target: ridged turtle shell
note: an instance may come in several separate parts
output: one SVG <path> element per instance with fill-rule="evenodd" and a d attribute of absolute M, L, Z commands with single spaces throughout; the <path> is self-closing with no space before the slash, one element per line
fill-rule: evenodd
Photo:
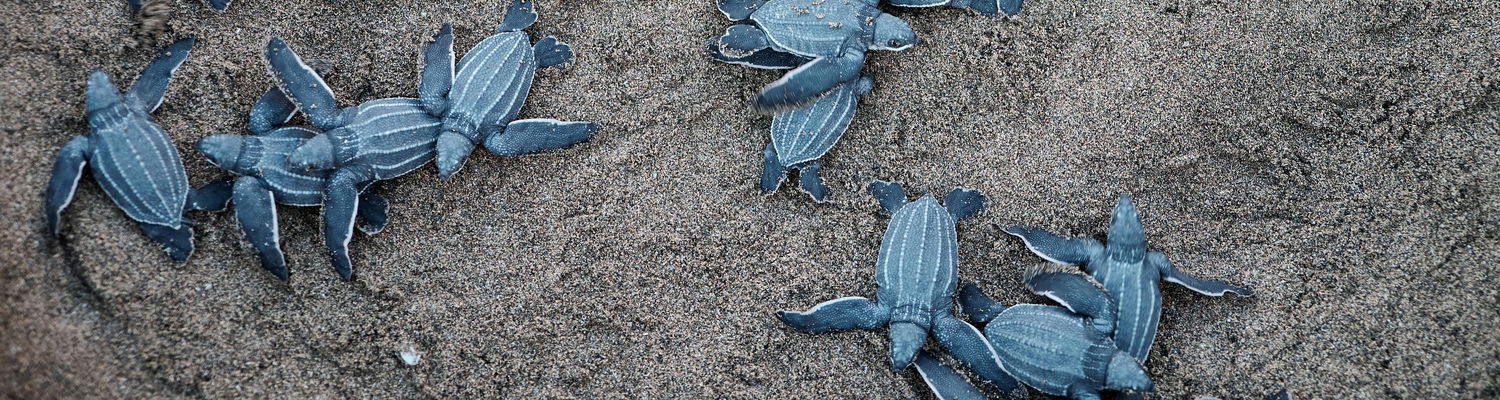
<path fill-rule="evenodd" d="M 291 167 L 288 160 L 290 155 L 309 138 L 317 134 L 316 130 L 300 127 L 284 127 L 266 135 L 247 137 L 246 141 L 253 140 L 261 147 L 262 154 L 256 163 L 255 168 L 259 172 L 258 176 L 274 194 L 276 203 L 295 206 L 318 206 L 323 204 L 324 187 L 326 187 L 331 170 L 309 170 Z"/>
<path fill-rule="evenodd" d="M 869 46 L 875 17 L 882 13 L 876 8 L 856 0 L 772 0 L 761 7 L 750 16 L 751 20 L 764 31 L 774 49 L 810 58 L 840 56 L 846 45 L 853 40 L 861 50 Z"/>
<path fill-rule="evenodd" d="M 876 278 L 878 286 L 878 300 L 892 309 L 891 322 L 916 322 L 927 327 L 933 311 L 947 311 L 951 305 L 951 296 L 957 285 L 957 246 L 954 217 L 930 195 L 925 195 L 916 201 L 906 204 L 893 215 L 880 246 L 877 263 Z"/>
<path fill-rule="evenodd" d="M 418 99 L 406 98 L 390 98 L 366 102 L 349 112 L 346 125 L 327 133 L 337 143 L 342 142 L 357 149 L 352 159 L 353 163 L 371 167 L 376 179 L 391 179 L 410 172 L 432 160 L 436 154 L 436 142 L 442 123 L 429 114 Z"/>
<path fill-rule="evenodd" d="M 1020 304 L 1005 310 L 985 327 L 984 332 L 1008 372 L 1018 380 L 1044 393 L 1061 396 L 1070 394 L 1070 387 L 1081 387 L 1095 392 L 1104 386 L 1109 363 L 1118 350 L 1107 336 L 1097 330 L 1082 317 L 1061 307 L 1029 304 Z"/>
<path fill-rule="evenodd" d="M 446 119 L 464 120 L 477 125 L 477 132 L 481 134 L 492 133 L 517 117 L 530 91 L 537 66 L 534 50 L 525 31 L 499 33 L 484 40 L 463 56 L 459 64 L 453 87 L 449 95 L 449 107 Z"/>
<path fill-rule="evenodd" d="M 842 85 L 809 106 L 792 110 L 776 115 L 773 119 L 771 129 L 771 141 L 775 149 L 780 165 L 793 166 L 818 159 L 828 152 L 847 130 L 854 116 L 857 104 L 861 96 L 861 84 L 857 81 Z"/>
<path fill-rule="evenodd" d="M 120 101 L 92 112 L 89 117 L 91 132 L 90 136 L 93 152 L 88 163 L 96 180 L 119 208 L 136 221 L 175 228 L 179 226 L 189 190 L 187 179 L 180 156 L 167 133 L 142 110 L 133 109 Z"/>

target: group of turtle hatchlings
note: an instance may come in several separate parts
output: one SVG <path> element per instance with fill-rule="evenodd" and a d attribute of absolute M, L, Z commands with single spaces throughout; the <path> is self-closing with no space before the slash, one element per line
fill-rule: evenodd
<path fill-rule="evenodd" d="M 86 111 L 91 132 L 74 138 L 61 148 L 45 196 L 45 215 L 54 237 L 86 165 L 107 195 L 178 263 L 186 262 L 194 248 L 189 211 L 221 211 L 233 204 L 236 218 L 267 271 L 284 280 L 291 275 L 280 247 L 276 205 L 322 206 L 324 239 L 334 268 L 344 280 L 354 277 L 348 246 L 355 228 L 371 235 L 383 230 L 388 220 L 387 202 L 375 189 L 379 181 L 396 178 L 435 160 L 441 180 L 456 174 L 477 145 L 496 155 L 517 156 L 565 148 L 587 140 L 602 128 L 599 123 L 517 118 L 537 71 L 572 61 L 571 47 L 550 36 L 533 42 L 525 31 L 538 18 L 530 0 L 512 0 L 497 31 L 455 62 L 452 25 L 444 24 L 422 53 L 424 63 L 416 98 L 382 98 L 340 110 L 327 83 L 280 38 L 270 38 L 264 55 L 274 83 L 252 107 L 247 121 L 251 135 L 212 135 L 194 146 L 215 165 L 239 176 L 190 189 L 180 156 L 164 130 L 149 115 L 159 106 L 174 71 L 186 60 L 196 40 L 180 40 L 163 49 L 128 90 L 120 92 L 104 72 L 92 70 L 87 84 Z M 868 190 L 892 216 L 876 259 L 876 298 L 842 297 L 802 311 L 777 311 L 776 316 L 789 327 L 808 333 L 889 328 L 891 366 L 898 372 L 912 364 L 939 398 L 983 398 L 985 393 L 924 349 L 929 336 L 978 381 L 1009 395 L 1023 395 L 1025 386 L 1050 395 L 1097 400 L 1104 391 L 1131 398 L 1155 389 L 1144 368 L 1161 314 L 1161 280 L 1210 296 L 1251 295 L 1251 291 L 1215 281 L 1201 281 L 1178 271 L 1163 253 L 1147 251 L 1139 214 L 1129 194 L 1119 198 L 1105 244 L 1089 238 L 1066 238 L 1035 228 L 1017 225 L 1004 229 L 1052 265 L 1027 268 L 1022 277 L 1028 289 L 1060 305 L 1019 304 L 1007 308 L 990 299 L 973 283 L 958 286 L 956 222 L 983 210 L 986 198 L 979 192 L 955 188 L 942 203 L 929 194 L 911 202 L 901 184 L 874 181 Z M 795 169 L 800 187 L 819 203 L 827 197 L 817 162 L 849 128 L 858 101 L 872 91 L 874 80 L 861 73 L 866 50 L 901 51 L 919 42 L 907 22 L 880 11 L 881 0 L 718 0 L 719 11 L 736 24 L 706 46 L 709 56 L 724 63 L 790 71 L 758 92 L 750 108 L 774 114 L 760 187 L 768 195 Z M 950 6 L 992 15 L 1019 13 L 1020 0 L 885 0 L 888 5 L 904 7 Z M 287 125 L 299 110 L 309 126 Z M 222 13 L 230 2 L 213 0 L 209 4 Z M 965 320 L 953 314 L 955 295 Z M 1271 398 L 1291 398 L 1284 390 Z"/>

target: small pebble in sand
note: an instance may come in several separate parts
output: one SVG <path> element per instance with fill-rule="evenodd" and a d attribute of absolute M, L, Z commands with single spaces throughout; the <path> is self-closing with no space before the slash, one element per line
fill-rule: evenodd
<path fill-rule="evenodd" d="M 421 361 L 421 356 L 412 345 L 406 345 L 397 353 L 402 362 L 407 366 L 417 366 Z"/>

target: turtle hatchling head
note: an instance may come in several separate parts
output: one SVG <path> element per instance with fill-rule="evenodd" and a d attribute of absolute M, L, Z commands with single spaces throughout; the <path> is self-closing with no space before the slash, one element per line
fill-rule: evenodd
<path fill-rule="evenodd" d="M 1122 194 L 1117 202 L 1107 237 L 1111 247 L 1118 245 L 1128 245 L 1144 243 L 1144 234 L 1138 210 L 1134 204 L 1130 194 Z"/>
<path fill-rule="evenodd" d="M 900 51 L 910 47 L 918 42 L 917 36 L 913 29 L 903 20 L 890 14 L 882 14 L 876 18 L 874 25 L 874 42 L 868 47 L 873 50 Z"/>
<path fill-rule="evenodd" d="M 258 147 L 258 143 L 249 143 L 257 140 L 253 138 L 249 138 L 239 135 L 221 134 L 207 137 L 200 140 L 194 146 L 215 165 L 240 174 L 247 174 L 247 169 L 255 164 L 257 160 L 248 159 L 247 155 L 258 156 L 258 154 L 248 154 L 257 152 L 246 152 L 254 147 Z"/>
<path fill-rule="evenodd" d="M 1154 391 L 1154 385 L 1148 377 L 1146 372 L 1134 358 L 1125 352 L 1116 352 L 1108 367 L 1105 385 L 1105 389 L 1120 390 L 1127 389 L 1146 392 Z"/>
<path fill-rule="evenodd" d="M 305 142 L 295 150 L 288 160 L 293 168 L 312 170 L 332 169 L 336 167 L 336 161 L 335 146 L 330 137 L 331 132 L 315 136 Z"/>
<path fill-rule="evenodd" d="M 109 76 L 100 70 L 96 69 L 91 71 L 87 84 L 86 95 L 86 111 L 90 113 L 95 111 L 104 109 L 112 105 L 120 103 L 122 99 L 116 87 L 112 82 Z"/>

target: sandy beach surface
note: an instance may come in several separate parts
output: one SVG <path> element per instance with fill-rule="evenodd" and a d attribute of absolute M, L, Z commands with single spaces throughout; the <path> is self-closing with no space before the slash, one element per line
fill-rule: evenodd
<path fill-rule="evenodd" d="M 1283 385 L 1301 398 L 1495 398 L 1500 396 L 1500 45 L 1495 1 L 1030 1 L 1017 21 L 996 19 L 957 9 L 887 9 L 910 22 L 924 42 L 906 51 L 872 53 L 864 71 L 877 79 L 844 139 L 822 161 L 832 201 L 818 205 L 790 186 L 767 198 L 756 189 L 770 118 L 746 110 L 754 91 L 780 75 L 708 60 L 702 43 L 730 26 L 710 1 L 540 1 L 535 36 L 556 35 L 579 55 L 566 70 L 541 72 L 521 117 L 603 122 L 593 141 L 557 153 L 505 159 L 478 152 L 454 179 L 440 182 L 432 165 L 384 184 L 393 222 L 382 234 L 353 238 L 357 280 L 341 282 L 324 257 L 318 209 L 280 207 L 282 239 L 294 276 L 285 283 L 262 270 L 231 213 L 195 213 L 197 253 L 177 266 L 85 176 L 56 240 L 46 233 L 41 200 L 58 148 L 87 129 L 82 97 L 88 69 L 101 68 L 125 86 L 171 37 L 200 38 L 154 116 L 177 143 L 194 186 L 229 176 L 192 148 L 193 141 L 217 133 L 245 133 L 248 108 L 271 83 L 261 56 L 269 36 L 284 37 L 304 59 L 333 67 L 327 79 L 344 107 L 383 97 L 415 96 L 421 47 L 444 21 L 453 21 L 460 54 L 488 35 L 502 18 L 505 1 L 423 1 L 238 0 L 221 16 L 194 0 L 178 0 L 165 37 L 144 47 L 127 46 L 136 30 L 123 0 L 15 1 L 0 10 L 0 256 L 0 398 L 920 398 L 930 396 L 915 371 L 891 372 L 885 331 L 808 335 L 785 328 L 771 313 L 840 297 L 874 295 L 873 263 L 888 218 L 863 188 L 874 178 L 904 182 L 913 195 L 967 186 L 989 196 L 987 211 L 959 225 L 960 274 L 1007 303 L 1046 302 L 1020 284 L 1021 270 L 1042 261 L 1001 228 L 1019 222 L 1070 235 L 1103 237 L 1116 196 L 1129 191 L 1141 207 L 1150 245 L 1189 274 L 1252 288 L 1254 297 L 1208 298 L 1171 284 L 1164 289 L 1164 316 L 1148 368 L 1162 398 L 1259 398 Z M 401 351 L 421 356 L 416 366 L 402 364 Z"/>

